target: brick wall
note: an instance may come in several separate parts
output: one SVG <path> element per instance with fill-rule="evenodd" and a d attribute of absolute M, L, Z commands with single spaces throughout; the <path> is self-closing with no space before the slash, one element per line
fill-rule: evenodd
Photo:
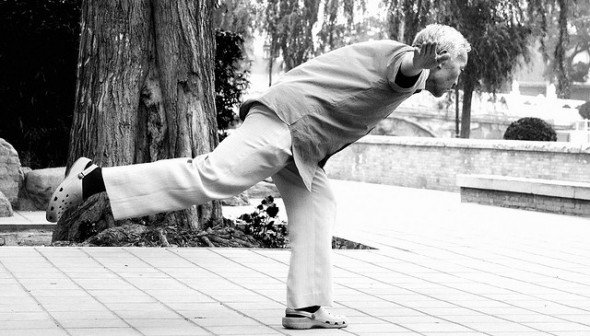
<path fill-rule="evenodd" d="M 558 180 L 590 182 L 590 144 L 576 144 L 560 142 L 540 142 L 438 138 L 368 136 L 338 153 L 327 162 L 326 171 L 331 178 L 411 187 L 450 191 L 459 191 L 456 182 L 456 174 L 485 174 Z"/>

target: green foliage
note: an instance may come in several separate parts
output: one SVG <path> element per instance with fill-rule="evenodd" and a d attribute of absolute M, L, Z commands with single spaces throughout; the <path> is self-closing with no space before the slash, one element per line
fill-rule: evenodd
<path fill-rule="evenodd" d="M 321 28 L 317 35 L 318 44 L 314 53 L 316 56 L 347 45 L 354 43 L 372 40 L 379 40 L 387 38 L 387 33 L 384 28 L 386 24 L 382 19 L 377 16 L 368 16 L 366 9 L 366 0 L 325 0 L 323 11 L 324 15 Z M 362 14 L 361 20 L 355 19 L 355 15 Z"/>
<path fill-rule="evenodd" d="M 382 0 L 389 7 L 387 19 L 389 28 L 389 37 L 397 41 L 410 45 L 418 31 L 431 23 L 435 23 L 435 18 L 440 10 L 444 9 L 443 1 L 435 0 L 418 1 L 410 0 Z"/>
<path fill-rule="evenodd" d="M 314 25 L 318 19 L 318 15 L 320 0 L 268 0 L 266 4 L 264 29 L 269 36 L 271 57 L 277 57 L 279 49 L 282 53 L 285 66 L 287 71 L 305 62 L 308 58 L 312 56 L 314 49 L 312 31 Z"/>
<path fill-rule="evenodd" d="M 0 103 L 2 110 L 0 121 L 0 136 L 12 144 L 19 153 L 22 164 L 34 168 L 65 165 L 74 103 L 80 10 L 80 0 L 54 0 L 32 1 L 2 0 L 0 4 Z"/>
<path fill-rule="evenodd" d="M 235 107 L 241 102 L 243 93 L 247 88 L 249 83 L 247 79 L 248 71 L 244 70 L 240 70 L 240 63 L 244 58 L 242 50 L 243 44 L 243 40 L 240 35 L 232 32 L 217 30 L 216 35 L 215 77 L 215 99 L 216 105 L 218 129 L 225 130 L 237 120 L 237 116 L 234 112 Z"/>
<path fill-rule="evenodd" d="M 243 226 L 243 231 L 247 234 L 254 235 L 263 247 L 274 248 L 284 248 L 288 245 L 287 226 L 285 222 L 279 222 L 277 216 L 279 209 L 275 204 L 272 196 L 268 196 L 257 206 L 256 211 L 249 214 L 244 214 L 239 217 L 237 221 L 238 225 Z"/>
<path fill-rule="evenodd" d="M 588 101 L 578 107 L 579 114 L 580 114 L 582 118 L 586 119 L 590 119 L 590 101 Z"/>
<path fill-rule="evenodd" d="M 543 120 L 538 118 L 530 117 L 525 117 L 511 123 L 505 132 L 504 137 L 505 140 L 514 140 L 537 141 L 556 141 L 557 139 L 556 133 L 552 126 Z"/>
<path fill-rule="evenodd" d="M 355 7 L 359 9 L 363 14 L 366 10 L 366 4 L 364 0 L 325 0 L 323 8 L 323 20 L 321 28 L 317 34 L 319 45 L 315 52 L 316 55 L 324 53 L 354 42 L 367 40 L 368 33 L 366 30 L 374 17 L 365 18 L 362 23 L 354 24 Z"/>
<path fill-rule="evenodd" d="M 219 30 L 230 31 L 239 35 L 245 40 L 247 41 L 253 38 L 253 34 L 256 28 L 260 26 L 261 17 L 263 10 L 261 3 L 250 0 L 223 0 L 225 1 L 220 1 L 214 12 L 214 27 Z"/>
<path fill-rule="evenodd" d="M 469 55 L 469 61 L 462 76 L 464 81 L 471 81 L 476 89 L 482 84 L 488 91 L 495 92 L 501 88 L 511 77 L 513 71 L 517 66 L 520 57 L 524 57 L 526 63 L 529 58 L 528 46 L 532 32 L 530 27 L 524 24 L 524 14 L 520 8 L 518 0 L 477 0 L 471 1 L 451 0 L 446 11 L 441 11 L 438 20 L 441 23 L 453 26 L 459 30 L 471 44 L 472 49 Z"/>
<path fill-rule="evenodd" d="M 507 80 L 511 79 L 512 72 L 517 68 L 519 57 L 524 57 L 525 62 L 529 60 L 528 45 L 532 30 L 522 9 L 520 0 L 428 0 L 416 2 L 409 0 L 383 0 L 390 5 L 390 12 L 394 17 L 389 19 L 390 29 L 398 38 L 407 43 L 411 43 L 416 33 L 429 23 L 440 23 L 454 27 L 464 35 L 471 45 L 472 49 L 468 57 L 468 62 L 462 75 L 459 79 L 459 85 L 464 92 L 461 132 L 461 137 L 468 138 L 470 129 L 471 99 L 473 91 L 483 87 L 489 91 L 495 92 L 501 88 Z"/>
<path fill-rule="evenodd" d="M 285 70 L 287 71 L 305 62 L 311 57 L 324 53 L 348 44 L 367 40 L 371 38 L 380 39 L 384 37 L 383 24 L 377 17 L 367 17 L 356 23 L 354 19 L 355 12 L 366 13 L 366 0 L 269 0 L 265 1 L 259 0 L 258 3 L 265 3 L 265 8 L 261 28 L 268 34 L 269 49 L 271 61 L 282 53 Z M 319 21 L 320 5 L 323 14 L 320 29 L 314 38 L 313 34 L 314 26 Z M 269 71 L 272 71 L 272 62 L 269 62 Z M 318 46 L 313 42 L 317 36 Z"/>
<path fill-rule="evenodd" d="M 558 97 L 569 98 L 570 90 L 570 84 L 575 81 L 582 82 L 587 81 L 589 63 L 573 62 L 578 55 L 590 52 L 590 1 L 570 0 L 529 0 L 528 8 L 530 17 L 536 28 L 535 34 L 541 43 L 541 51 L 545 61 L 548 65 L 545 74 L 550 81 L 556 82 Z"/>
<path fill-rule="evenodd" d="M 590 63 L 577 62 L 574 64 L 572 63 L 569 70 L 570 74 L 570 79 L 574 82 L 584 83 L 588 80 L 589 76 L 590 68 Z M 590 37 L 589 40 L 590 42 Z"/>

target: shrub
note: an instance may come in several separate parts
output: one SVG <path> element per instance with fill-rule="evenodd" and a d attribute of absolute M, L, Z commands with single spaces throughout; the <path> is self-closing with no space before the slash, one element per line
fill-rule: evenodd
<path fill-rule="evenodd" d="M 590 119 L 590 101 L 588 101 L 578 107 L 579 114 L 580 114 L 582 118 L 586 119 Z"/>
<path fill-rule="evenodd" d="M 288 244 L 287 226 L 285 222 L 280 221 L 277 216 L 279 209 L 274 202 L 274 198 L 272 196 L 268 196 L 257 206 L 256 211 L 249 214 L 244 214 L 238 217 L 237 224 L 243 227 L 243 231 L 247 234 L 254 236 L 260 242 L 263 247 L 274 248 L 285 248 Z"/>
<path fill-rule="evenodd" d="M 216 37 L 215 76 L 215 98 L 217 113 L 217 122 L 221 137 L 225 137 L 223 131 L 229 127 L 237 120 L 237 116 L 234 112 L 234 108 L 241 102 L 243 93 L 247 88 L 249 83 L 247 79 L 248 71 L 244 70 L 240 70 L 240 64 L 244 58 L 242 50 L 244 41 L 240 35 L 235 33 L 221 30 L 216 30 Z"/>
<path fill-rule="evenodd" d="M 550 124 L 541 119 L 532 117 L 524 117 L 510 124 L 504 135 L 504 140 L 514 140 L 537 141 L 555 141 L 558 139 L 555 131 Z"/>

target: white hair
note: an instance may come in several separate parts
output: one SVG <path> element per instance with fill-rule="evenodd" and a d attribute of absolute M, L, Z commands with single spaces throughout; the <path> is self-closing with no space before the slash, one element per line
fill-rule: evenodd
<path fill-rule="evenodd" d="M 451 56 L 453 58 L 460 56 L 463 50 L 466 54 L 471 50 L 471 46 L 462 34 L 454 28 L 444 25 L 436 24 L 432 24 L 427 26 L 417 33 L 412 46 L 420 46 L 425 42 L 437 42 L 437 53 L 448 52 Z"/>

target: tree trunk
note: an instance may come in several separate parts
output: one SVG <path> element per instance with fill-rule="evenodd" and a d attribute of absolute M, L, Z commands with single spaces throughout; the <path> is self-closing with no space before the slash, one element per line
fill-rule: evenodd
<path fill-rule="evenodd" d="M 461 137 L 460 136 L 460 119 L 459 99 L 459 91 L 458 87 L 455 87 L 455 138 Z"/>
<path fill-rule="evenodd" d="M 472 97 L 474 89 L 474 83 L 465 75 L 463 88 L 464 90 L 463 101 L 461 121 L 461 135 L 460 133 L 461 138 L 470 138 L 471 114 L 471 107 Z"/>
<path fill-rule="evenodd" d="M 556 90 L 559 98 L 569 98 L 571 93 L 569 71 L 566 56 L 566 52 L 569 42 L 569 36 L 567 28 L 568 20 L 568 8 L 569 10 L 568 0 L 558 0 L 559 7 L 558 24 L 559 31 L 557 43 L 554 52 L 554 70 L 557 77 L 557 83 Z"/>
<path fill-rule="evenodd" d="M 75 108 L 70 141 L 68 165 L 80 156 L 88 156 L 101 166 L 125 165 L 179 157 L 191 157 L 211 151 L 217 144 L 213 73 L 214 49 L 214 33 L 211 21 L 214 0 L 124 0 L 94 1 L 84 0 L 82 6 L 82 27 L 80 44 Z M 218 201 L 195 208 L 168 214 L 168 221 L 186 227 L 197 228 L 197 223 L 221 217 L 221 208 Z"/>
<path fill-rule="evenodd" d="M 271 54 L 269 59 L 268 72 L 268 86 L 270 87 L 272 84 L 272 76 L 273 68 L 274 58 L 272 54 Z"/>

